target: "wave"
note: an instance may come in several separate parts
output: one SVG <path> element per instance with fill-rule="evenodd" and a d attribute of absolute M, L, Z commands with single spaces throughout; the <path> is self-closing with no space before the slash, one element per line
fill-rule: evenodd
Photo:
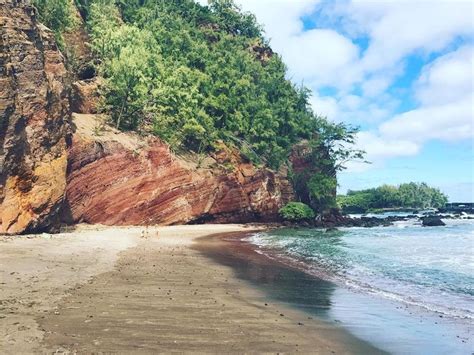
<path fill-rule="evenodd" d="M 367 261 L 372 255 L 361 253 L 360 255 L 349 249 L 346 253 L 338 253 L 340 248 L 345 251 L 348 247 L 340 243 L 341 238 L 319 237 L 319 239 L 329 239 L 332 243 L 314 243 L 311 234 L 321 236 L 322 231 L 308 230 L 297 231 L 291 230 L 286 233 L 279 232 L 275 235 L 271 233 L 257 233 L 249 237 L 247 241 L 254 245 L 257 252 L 291 267 L 296 268 L 318 278 L 333 282 L 353 291 L 379 297 L 408 306 L 413 306 L 448 317 L 467 319 L 474 319 L 474 312 L 472 308 L 472 286 L 465 277 L 470 277 L 469 264 L 454 257 L 446 260 L 446 264 L 455 269 L 458 277 L 463 280 L 459 285 L 447 284 L 444 279 L 450 278 L 448 272 L 437 275 L 429 268 L 435 256 L 430 255 L 419 258 L 417 269 L 411 270 L 404 275 L 401 266 L 406 267 L 399 260 L 395 262 L 387 258 L 370 260 L 371 264 Z M 380 231 L 351 228 L 341 232 L 346 238 L 355 238 L 368 235 L 377 242 L 373 244 L 380 243 Z M 403 237 L 411 242 L 407 247 L 417 248 L 415 240 L 417 236 L 408 237 L 413 233 L 406 233 L 408 229 L 418 227 L 412 224 L 392 227 L 388 234 L 396 235 L 397 231 L 403 230 Z M 447 240 L 452 239 L 451 244 L 459 234 L 452 231 L 448 232 L 454 224 L 444 228 L 442 238 Z M 389 270 L 384 274 L 377 269 L 383 263 L 388 264 Z M 416 275 L 416 282 L 409 279 L 412 273 Z M 428 233 L 439 233 L 440 229 L 428 231 Z M 464 277 L 460 270 L 461 267 L 466 268 Z M 466 235 L 473 237 L 472 231 Z M 391 264 L 395 270 L 389 269 Z M 463 230 L 464 235 L 469 231 Z M 427 229 L 422 229 L 425 234 Z M 438 264 L 442 263 L 437 259 Z"/>

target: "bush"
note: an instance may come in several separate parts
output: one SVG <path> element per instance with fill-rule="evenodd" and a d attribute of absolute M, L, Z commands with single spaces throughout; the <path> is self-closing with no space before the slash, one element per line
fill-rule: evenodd
<path fill-rule="evenodd" d="M 307 205 L 303 203 L 299 202 L 290 202 L 278 211 L 283 219 L 293 221 L 298 221 L 315 218 L 315 214 L 313 210 Z"/>

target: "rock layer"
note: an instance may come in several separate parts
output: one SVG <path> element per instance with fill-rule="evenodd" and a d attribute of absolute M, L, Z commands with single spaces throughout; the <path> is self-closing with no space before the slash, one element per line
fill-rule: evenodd
<path fill-rule="evenodd" d="M 109 225 L 167 224 L 210 222 L 239 222 L 276 220 L 278 209 L 292 197 L 292 190 L 287 180 L 266 169 L 255 169 L 252 165 L 242 161 L 237 163 L 232 170 L 227 172 L 223 169 L 203 169 L 173 155 L 168 146 L 158 140 L 149 141 L 146 146 L 137 146 L 138 138 L 134 141 L 131 135 L 115 132 L 110 128 L 104 133 L 90 127 L 97 127 L 97 123 L 92 123 L 96 116 L 73 114 L 76 129 L 69 155 L 67 185 L 67 201 L 68 210 L 65 217 L 68 222 L 99 223 Z"/>
<path fill-rule="evenodd" d="M 0 233 L 19 233 L 45 230 L 57 225 L 59 213 L 63 200 L 66 182 L 66 170 L 67 158 L 66 141 L 69 113 L 67 78 L 63 57 L 57 47 L 52 33 L 37 22 L 35 9 L 26 1 L 0 0 Z"/>

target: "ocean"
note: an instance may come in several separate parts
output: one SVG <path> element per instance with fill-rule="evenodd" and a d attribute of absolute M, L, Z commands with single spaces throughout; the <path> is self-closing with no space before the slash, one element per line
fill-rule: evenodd
<path fill-rule="evenodd" d="M 334 231 L 327 231 L 320 229 L 281 229 L 254 234 L 246 238 L 246 242 L 252 244 L 257 252 L 305 275 L 310 275 L 310 279 L 298 276 L 279 277 L 280 281 L 260 279 L 250 272 L 253 282 L 264 288 L 276 299 L 299 307 L 328 321 L 338 323 L 356 336 L 375 345 L 382 350 L 392 353 L 471 354 L 474 350 L 472 335 L 474 316 L 474 220 L 447 219 L 444 227 L 424 227 L 416 220 L 398 222 L 389 227 L 361 228 L 344 228 Z"/>

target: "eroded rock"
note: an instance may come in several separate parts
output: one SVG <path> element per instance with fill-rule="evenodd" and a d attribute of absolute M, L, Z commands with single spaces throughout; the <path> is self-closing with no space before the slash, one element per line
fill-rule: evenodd
<path fill-rule="evenodd" d="M 148 140 L 145 145 L 142 139 L 134 135 L 121 133 L 108 126 L 102 126 L 98 116 L 73 114 L 76 130 L 69 153 L 67 187 L 67 205 L 69 209 L 65 215 L 66 221 L 70 223 L 84 222 L 111 225 L 174 224 L 209 222 L 242 222 L 274 220 L 278 218 L 278 209 L 292 197 L 292 188 L 286 179 L 267 169 L 252 169 L 247 162 L 237 162 L 234 154 L 231 158 L 235 168 L 231 171 L 214 167 L 201 168 L 173 155 L 168 146 L 157 139 Z M 217 155 L 221 163 L 225 163 L 226 159 L 222 153 Z M 103 132 L 93 127 L 104 127 Z"/>
<path fill-rule="evenodd" d="M 4 1 L 0 1 L 0 233 L 15 234 L 50 229 L 57 225 L 59 213 L 63 199 L 66 183 L 66 166 L 67 162 L 66 139 L 68 127 L 69 111 L 67 83 L 67 74 L 62 55 L 57 47 L 52 32 L 37 22 L 35 9 L 26 1 Z"/>

